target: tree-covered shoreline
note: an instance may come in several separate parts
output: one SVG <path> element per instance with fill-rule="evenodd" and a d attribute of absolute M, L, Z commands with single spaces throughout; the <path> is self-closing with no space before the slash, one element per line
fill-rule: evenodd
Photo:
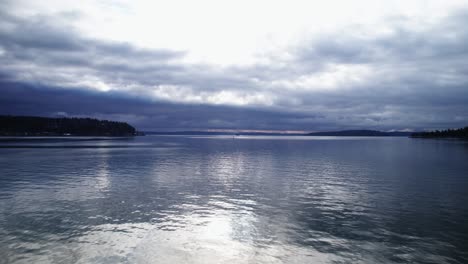
<path fill-rule="evenodd" d="M 457 129 L 451 129 L 439 131 L 440 130 L 425 132 L 420 132 L 411 134 L 411 137 L 416 138 L 455 138 L 468 139 L 468 126 L 463 128 Z"/>
<path fill-rule="evenodd" d="M 124 122 L 120 122 L 87 118 L 56 118 L 29 116 L 4 116 L 0 116 L 0 136 L 133 136 L 137 135 L 136 129 L 130 125 Z"/>

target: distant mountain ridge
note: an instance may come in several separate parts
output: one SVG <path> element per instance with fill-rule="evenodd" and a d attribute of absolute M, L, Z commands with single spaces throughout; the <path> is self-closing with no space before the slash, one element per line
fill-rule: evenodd
<path fill-rule="evenodd" d="M 254 135 L 263 136 L 397 136 L 406 137 L 410 136 L 412 132 L 386 132 L 371 130 L 346 130 L 342 131 L 319 132 L 307 133 L 291 133 L 269 132 L 248 132 L 244 131 L 234 132 L 205 131 L 183 131 L 161 132 L 145 132 L 145 134 L 150 135 L 237 135 L 256 136 Z"/>
<path fill-rule="evenodd" d="M 133 136 L 138 134 L 135 128 L 124 122 L 120 122 L 87 118 L 54 118 L 30 116 L 10 116 L 0 115 L 0 136 Z"/>
<path fill-rule="evenodd" d="M 410 136 L 413 132 L 385 132 L 373 130 L 345 130 L 341 131 L 318 132 L 309 133 L 306 135 L 311 136 L 367 136 L 380 137 L 397 136 L 402 137 L 406 137 Z"/>

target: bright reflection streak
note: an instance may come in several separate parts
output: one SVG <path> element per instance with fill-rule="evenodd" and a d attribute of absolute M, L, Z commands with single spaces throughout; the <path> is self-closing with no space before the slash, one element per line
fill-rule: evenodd
<path fill-rule="evenodd" d="M 87 235 L 80 238 L 79 243 L 70 245 L 65 251 L 73 251 L 73 255 L 79 256 L 83 263 L 88 262 L 110 263 L 114 261 L 136 263 L 259 263 L 320 263 L 330 261 L 330 256 L 317 252 L 311 253 L 311 249 L 290 244 L 272 243 L 264 243 L 260 240 L 256 242 L 257 230 L 255 222 L 259 221 L 254 213 L 234 214 L 222 209 L 214 210 L 208 215 L 199 214 L 191 212 L 182 216 L 172 215 L 163 223 L 157 224 L 144 223 L 108 224 L 97 226 Z M 223 206 L 236 206 L 232 204 Z M 168 225 L 174 227 L 168 229 Z"/>

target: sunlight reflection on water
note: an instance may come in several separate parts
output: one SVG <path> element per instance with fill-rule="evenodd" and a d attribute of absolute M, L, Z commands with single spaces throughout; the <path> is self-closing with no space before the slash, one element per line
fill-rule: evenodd
<path fill-rule="evenodd" d="M 0 148 L 0 257 L 8 263 L 299 263 L 462 263 L 467 261 L 468 181 L 466 177 L 468 150 L 465 143 L 442 142 L 405 139 L 314 139 L 278 137 L 233 139 L 226 137 L 146 137 L 123 141 L 104 141 L 92 148 Z M 45 142 L 40 145 L 89 145 L 90 142 Z M 101 148 L 109 144 L 113 148 Z"/>

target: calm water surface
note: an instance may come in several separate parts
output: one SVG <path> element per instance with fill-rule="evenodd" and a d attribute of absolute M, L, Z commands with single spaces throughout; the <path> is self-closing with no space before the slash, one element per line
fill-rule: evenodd
<path fill-rule="evenodd" d="M 147 136 L 133 139 L 64 141 L 60 140 L 0 141 L 0 263 L 468 263 L 468 142 L 398 138 L 278 137 L 203 137 Z"/>

